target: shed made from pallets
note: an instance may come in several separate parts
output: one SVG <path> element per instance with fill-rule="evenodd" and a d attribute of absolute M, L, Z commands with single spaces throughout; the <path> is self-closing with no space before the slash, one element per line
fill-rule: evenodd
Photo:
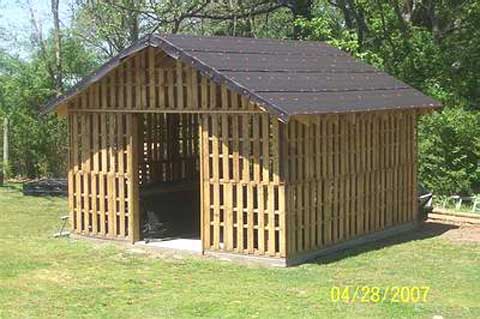
<path fill-rule="evenodd" d="M 266 259 L 286 265 L 302 262 L 323 253 L 381 237 L 414 227 L 418 218 L 416 188 L 417 116 L 439 107 L 439 103 L 391 76 L 327 44 L 319 42 L 159 34 L 145 37 L 112 59 L 65 94 L 49 102 L 44 109 L 68 118 L 69 135 L 68 198 L 72 232 L 83 235 L 136 242 L 141 240 L 145 214 L 140 198 L 143 190 L 155 185 L 171 196 L 156 196 L 179 200 L 159 209 L 174 219 L 197 226 L 204 253 L 225 253 Z M 189 215 L 177 213 L 177 208 L 199 198 Z M 185 196 L 178 193 L 178 184 L 183 192 L 187 189 L 200 196 Z"/>

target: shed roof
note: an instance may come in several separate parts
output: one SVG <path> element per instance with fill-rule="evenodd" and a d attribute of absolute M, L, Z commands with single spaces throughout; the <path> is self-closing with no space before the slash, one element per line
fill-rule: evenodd
<path fill-rule="evenodd" d="M 379 110 L 417 108 L 436 108 L 442 106 L 439 102 L 423 94 L 414 88 L 334 47 L 322 42 L 260 39 L 233 37 L 181 35 L 170 34 L 155 34 L 143 38 L 106 63 L 99 69 L 81 81 L 65 94 L 46 103 L 45 111 L 51 111 L 57 106 L 64 103 L 90 85 L 97 81 L 121 63 L 123 59 L 147 47 L 157 47 L 165 51 L 171 57 L 192 65 L 208 77 L 219 83 L 224 83 L 231 89 L 249 97 L 283 120 L 288 120 L 289 116 L 298 115 L 333 113 L 360 112 Z"/>

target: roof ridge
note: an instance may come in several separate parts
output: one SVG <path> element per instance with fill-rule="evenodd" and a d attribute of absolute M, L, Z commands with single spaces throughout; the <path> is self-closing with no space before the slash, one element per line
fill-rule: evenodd
<path fill-rule="evenodd" d="M 223 35 L 202 35 L 182 33 L 174 33 L 158 32 L 154 32 L 146 36 L 162 37 L 160 38 L 169 37 L 177 37 L 205 39 L 219 40 L 220 39 L 228 39 L 241 41 L 242 40 L 247 40 L 251 42 L 258 42 L 285 43 L 310 44 L 315 45 L 322 45 L 334 48 L 334 47 L 325 41 L 321 41 L 300 39 L 280 39 L 274 38 L 252 37 L 239 36 Z"/>

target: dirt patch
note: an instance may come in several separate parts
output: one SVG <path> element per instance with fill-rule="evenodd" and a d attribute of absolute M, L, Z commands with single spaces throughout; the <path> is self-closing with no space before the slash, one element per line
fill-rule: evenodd
<path fill-rule="evenodd" d="M 435 234 L 435 236 L 439 236 L 458 243 L 469 243 L 480 244 L 480 219 L 476 217 L 474 218 L 467 216 L 459 216 L 452 214 L 439 214 L 433 213 L 429 215 L 429 220 L 421 226 L 420 230 L 427 233 Z"/>
<path fill-rule="evenodd" d="M 476 226 L 460 226 L 459 228 L 451 229 L 446 232 L 441 236 L 443 236 L 448 239 L 455 242 L 468 243 L 475 243 L 480 244 L 480 226 L 474 225 Z"/>

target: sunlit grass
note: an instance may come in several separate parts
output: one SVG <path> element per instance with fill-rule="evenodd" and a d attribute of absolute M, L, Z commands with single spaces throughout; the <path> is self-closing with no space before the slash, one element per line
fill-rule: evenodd
<path fill-rule="evenodd" d="M 200 258 L 167 259 L 140 253 L 127 247 L 66 239 L 54 239 L 52 235 L 57 232 L 61 222 L 59 217 L 66 214 L 66 200 L 59 198 L 24 197 L 16 188 L 0 188 L 0 318 L 280 318 L 432 318 L 435 314 L 448 318 L 480 318 L 480 245 L 454 243 L 439 237 L 410 241 L 380 249 L 374 249 L 327 263 L 310 264 L 286 269 L 274 269 L 240 265 Z M 383 302 L 378 304 L 366 303 L 334 303 L 330 301 L 331 286 L 431 286 L 427 303 L 411 304 Z"/>

